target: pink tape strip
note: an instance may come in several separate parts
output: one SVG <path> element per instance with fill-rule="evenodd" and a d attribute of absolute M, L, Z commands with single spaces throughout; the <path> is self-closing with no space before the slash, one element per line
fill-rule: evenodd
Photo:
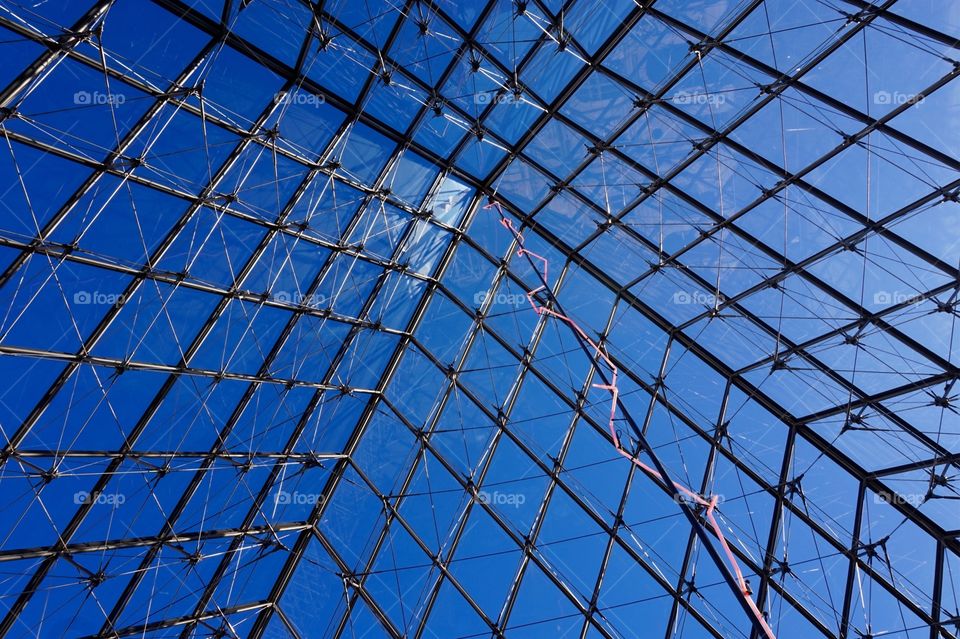
<path fill-rule="evenodd" d="M 545 289 L 545 284 L 527 292 L 526 296 L 533 310 L 539 315 L 549 315 L 568 324 L 595 352 L 595 358 L 604 363 L 611 372 L 611 384 L 592 384 L 593 388 L 610 391 L 611 395 L 611 404 L 609 418 L 609 429 L 617 452 L 628 459 L 650 477 L 662 484 L 666 481 L 657 470 L 643 462 L 623 448 L 615 427 L 616 408 L 619 396 L 618 381 L 618 369 L 601 346 L 593 341 L 573 319 L 544 306 L 538 306 L 534 296 L 538 292 Z M 708 499 L 674 480 L 673 485 L 681 494 L 705 508 L 705 514 L 711 529 L 719 541 L 726 555 L 730 567 L 733 571 L 740 589 L 740 594 L 769 639 L 776 639 L 774 633 L 752 599 L 752 593 L 742 574 L 738 561 L 726 540 L 721 527 L 714 516 L 717 500 L 716 496 Z M 548 259 L 525 248 L 522 234 L 514 227 L 512 222 L 503 212 L 499 202 L 493 202 L 483 208 L 496 207 L 501 216 L 500 223 L 511 233 L 518 243 L 517 256 L 522 257 L 526 255 L 543 263 L 542 280 L 548 283 Z"/>

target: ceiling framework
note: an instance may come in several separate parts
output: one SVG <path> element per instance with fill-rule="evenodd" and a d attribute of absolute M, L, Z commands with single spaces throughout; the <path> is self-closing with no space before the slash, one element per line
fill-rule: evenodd
<path fill-rule="evenodd" d="M 30 3 L 0 0 L 0 177 L 0 364 L 8 384 L 1 398 L 0 636 L 153 637 L 761 637 L 767 622 L 777 637 L 957 637 L 960 633 L 956 328 L 960 267 L 960 10 L 935 2 L 836 0 L 533 0 L 361 2 L 289 0 Z M 733 565 L 750 584 L 740 596 Z"/>

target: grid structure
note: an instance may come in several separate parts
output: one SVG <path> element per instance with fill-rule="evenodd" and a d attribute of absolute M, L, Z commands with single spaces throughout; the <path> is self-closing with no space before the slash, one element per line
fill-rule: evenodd
<path fill-rule="evenodd" d="M 0 0 L 0 369 L 6 382 L 0 398 L 0 637 L 761 637 L 714 546 L 725 537 L 755 603 L 778 638 L 960 636 L 959 400 L 954 389 L 960 234 L 960 7 L 940 0 L 362 0 Z M 618 445 L 717 505 L 710 512 L 624 458 Z M 596 346 L 620 373 L 611 432 L 606 372 L 584 343 Z M 543 273 L 520 248 L 519 239 L 550 267 Z M 706 530 L 714 513 L 722 536 Z"/>

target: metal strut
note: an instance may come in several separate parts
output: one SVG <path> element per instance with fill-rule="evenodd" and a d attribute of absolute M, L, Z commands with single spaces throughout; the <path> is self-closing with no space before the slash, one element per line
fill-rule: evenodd
<path fill-rule="evenodd" d="M 602 384 L 591 384 L 593 388 L 610 391 L 612 400 L 609 417 L 609 429 L 616 450 L 647 475 L 667 488 L 691 523 L 695 531 L 727 582 L 737 595 L 742 606 L 758 629 L 769 639 L 776 639 L 774 632 L 752 598 L 752 592 L 714 514 L 718 496 L 708 498 L 671 479 L 619 397 L 618 369 L 600 344 L 594 342 L 576 322 L 564 313 L 559 301 L 549 288 L 548 275 L 549 262 L 546 258 L 525 248 L 523 236 L 504 213 L 500 203 L 491 198 L 484 209 L 495 208 L 499 214 L 501 223 L 514 237 L 518 245 L 517 257 L 526 257 L 540 278 L 540 287 L 527 291 L 526 296 L 533 310 L 539 315 L 552 316 L 568 324 L 578 339 L 579 344 L 586 354 L 598 364 L 602 361 L 610 371 L 610 379 L 599 365 L 595 367 Z M 623 447 L 615 427 L 616 412 L 618 405 L 639 442 L 641 451 L 646 451 L 654 466 L 648 465 Z M 675 499 L 681 495 L 702 507 L 710 529 L 718 540 L 726 556 L 725 564 L 712 543 L 696 512 L 682 500 Z M 535 294 L 543 290 L 557 310 L 536 303 Z M 542 270 L 537 268 L 534 259 L 542 263 Z"/>

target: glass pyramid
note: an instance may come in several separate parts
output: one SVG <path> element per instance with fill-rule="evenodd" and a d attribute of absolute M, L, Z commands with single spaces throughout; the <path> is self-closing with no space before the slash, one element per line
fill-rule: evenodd
<path fill-rule="evenodd" d="M 0 0 L 0 551 L 0 637 L 539 638 L 947 638 L 960 636 L 960 460 L 958 288 L 960 265 L 960 3 L 935 0 Z"/>

